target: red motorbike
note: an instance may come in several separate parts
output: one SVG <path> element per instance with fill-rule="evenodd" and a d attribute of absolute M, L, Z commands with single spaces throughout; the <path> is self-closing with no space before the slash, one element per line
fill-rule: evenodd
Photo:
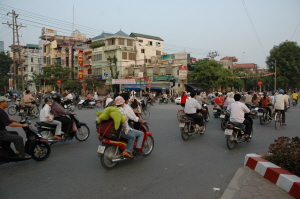
<path fill-rule="evenodd" d="M 122 155 L 122 153 L 125 149 L 127 145 L 127 140 L 121 137 L 121 127 L 117 130 L 115 130 L 113 120 L 108 120 L 101 122 L 97 129 L 99 142 L 103 143 L 98 147 L 98 153 L 102 155 L 100 155 L 100 159 L 101 163 L 104 168 L 109 170 L 116 166 L 120 162 L 131 158 Z M 154 147 L 154 140 L 151 133 L 147 131 L 145 127 L 141 124 L 140 130 L 144 133 L 144 137 L 142 145 L 143 156 L 147 156 L 150 155 Z M 140 155 L 136 149 L 136 140 L 134 146 L 133 156 L 136 157 Z"/>

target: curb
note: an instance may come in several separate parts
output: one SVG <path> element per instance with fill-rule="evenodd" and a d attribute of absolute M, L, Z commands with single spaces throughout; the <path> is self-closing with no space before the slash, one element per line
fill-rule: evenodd
<path fill-rule="evenodd" d="M 272 163 L 262 158 L 262 155 L 258 154 L 246 154 L 245 159 L 244 166 L 246 166 L 255 171 L 268 180 L 284 190 L 292 196 L 296 198 L 296 199 L 300 199 L 300 178 Z"/>

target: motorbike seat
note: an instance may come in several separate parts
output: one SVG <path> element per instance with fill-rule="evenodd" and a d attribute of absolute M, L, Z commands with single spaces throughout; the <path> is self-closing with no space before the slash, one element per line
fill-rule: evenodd
<path fill-rule="evenodd" d="M 24 105 L 21 107 L 26 108 L 33 108 L 30 106 Z"/>
<path fill-rule="evenodd" d="M 183 117 L 187 120 L 194 121 L 194 118 L 189 116 L 188 116 Z"/>
<path fill-rule="evenodd" d="M 229 122 L 229 124 L 233 124 L 233 125 L 238 127 L 241 128 L 243 124 L 242 123 L 234 122 Z"/>
<path fill-rule="evenodd" d="M 38 124 L 42 126 L 51 127 L 57 128 L 56 127 L 56 125 L 43 122 L 35 122 Z"/>

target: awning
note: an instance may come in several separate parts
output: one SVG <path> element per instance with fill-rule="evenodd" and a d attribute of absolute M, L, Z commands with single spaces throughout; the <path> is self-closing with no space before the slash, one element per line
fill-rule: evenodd
<path fill-rule="evenodd" d="M 147 84 L 129 84 L 125 85 L 121 88 L 123 89 L 127 90 L 125 89 L 132 90 L 144 90 L 147 86 Z"/>
<path fill-rule="evenodd" d="M 165 90 L 169 90 L 170 86 L 170 83 L 164 84 L 156 84 L 152 83 L 152 87 L 149 89 L 155 89 L 160 90 L 164 89 Z"/>

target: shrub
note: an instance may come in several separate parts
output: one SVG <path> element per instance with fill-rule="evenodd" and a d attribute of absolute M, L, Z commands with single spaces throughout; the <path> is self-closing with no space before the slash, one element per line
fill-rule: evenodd
<path fill-rule="evenodd" d="M 273 140 L 276 142 L 269 146 L 269 152 L 273 155 L 265 157 L 264 158 L 273 163 L 300 177 L 300 138 L 296 136 L 296 137 L 291 138 L 287 137 L 278 137 L 280 138 Z"/>

